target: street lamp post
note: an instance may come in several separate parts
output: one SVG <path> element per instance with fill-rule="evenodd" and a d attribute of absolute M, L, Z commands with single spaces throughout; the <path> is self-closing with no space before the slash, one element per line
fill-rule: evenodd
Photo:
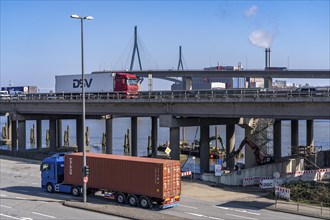
<path fill-rule="evenodd" d="M 87 16 L 83 17 L 76 15 L 71 15 L 71 18 L 78 19 L 80 19 L 81 23 L 81 50 L 82 78 L 82 124 L 83 148 L 83 168 L 82 170 L 84 171 L 83 180 L 83 202 L 86 203 L 87 201 L 87 182 L 85 178 L 86 162 L 86 157 L 85 138 L 85 89 L 84 70 L 84 52 L 83 33 L 83 20 L 93 20 L 93 17 L 91 16 Z"/>

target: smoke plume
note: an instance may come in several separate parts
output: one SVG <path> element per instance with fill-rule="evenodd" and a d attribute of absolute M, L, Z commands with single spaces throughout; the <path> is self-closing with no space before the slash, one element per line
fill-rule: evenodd
<path fill-rule="evenodd" d="M 256 15 L 258 7 L 255 5 L 251 6 L 250 8 L 245 11 L 245 15 L 248 19 L 249 18 Z"/>
<path fill-rule="evenodd" d="M 259 47 L 264 48 L 270 48 L 272 44 L 273 37 L 272 34 L 267 31 L 263 30 L 255 30 L 257 31 L 253 31 L 249 36 L 249 39 L 252 44 Z"/>

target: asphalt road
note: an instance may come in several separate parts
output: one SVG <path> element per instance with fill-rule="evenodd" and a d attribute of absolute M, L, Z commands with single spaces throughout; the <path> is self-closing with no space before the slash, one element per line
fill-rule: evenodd
<path fill-rule="evenodd" d="M 286 219 L 312 219 L 311 217 L 307 217 L 264 209 L 271 204 L 267 202 L 254 201 L 263 193 L 239 193 L 223 190 L 209 186 L 196 183 L 183 183 L 182 185 L 182 198 L 181 203 L 178 208 L 175 208 L 162 211 L 164 213 L 171 215 L 179 216 L 190 219 L 212 219 L 216 220 L 229 219 L 238 219 L 242 220 L 246 219 L 250 220 L 265 219 Z"/>
<path fill-rule="evenodd" d="M 129 216 L 139 219 L 145 219 L 159 215 L 159 219 L 171 219 L 170 215 L 177 218 L 190 219 L 214 220 L 231 219 L 249 220 L 266 219 L 312 219 L 311 217 L 307 217 L 286 213 L 264 209 L 271 204 L 254 200 L 259 197 L 259 193 L 241 193 L 225 190 L 194 182 L 184 181 L 182 184 L 182 193 L 181 202 L 179 206 L 164 210 L 154 208 L 150 210 L 146 210 L 139 208 L 134 208 L 127 205 L 123 206 L 119 206 L 114 202 L 112 202 L 100 196 L 89 197 L 89 203 L 94 205 L 111 207 L 110 210 L 118 210 L 122 213 L 129 213 Z M 124 219 L 115 216 L 63 206 L 63 201 L 81 201 L 83 198 L 77 198 L 67 194 L 53 193 L 48 193 L 40 189 L 40 179 L 39 162 L 22 159 L 16 159 L 0 156 L 0 165 L 1 169 L 0 174 L 1 181 L 0 186 L 0 219 L 18 219 L 22 220 L 35 219 Z"/>

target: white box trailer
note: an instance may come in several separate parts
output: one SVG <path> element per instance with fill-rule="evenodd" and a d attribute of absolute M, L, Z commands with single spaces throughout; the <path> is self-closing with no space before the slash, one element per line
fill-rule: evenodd
<path fill-rule="evenodd" d="M 98 74 L 84 74 L 85 88 L 85 92 L 88 93 L 114 92 L 114 79 L 115 73 L 100 73 Z M 82 84 L 83 86 L 81 74 L 76 74 L 74 75 L 61 75 L 55 76 L 55 92 L 58 93 L 81 93 L 82 91 Z"/>

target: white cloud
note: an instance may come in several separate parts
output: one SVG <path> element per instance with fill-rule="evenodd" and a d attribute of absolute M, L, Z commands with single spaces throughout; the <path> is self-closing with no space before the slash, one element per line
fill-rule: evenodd
<path fill-rule="evenodd" d="M 248 19 L 249 18 L 253 16 L 256 15 L 258 9 L 259 8 L 255 5 L 251 6 L 250 8 L 245 11 L 245 15 Z"/>

